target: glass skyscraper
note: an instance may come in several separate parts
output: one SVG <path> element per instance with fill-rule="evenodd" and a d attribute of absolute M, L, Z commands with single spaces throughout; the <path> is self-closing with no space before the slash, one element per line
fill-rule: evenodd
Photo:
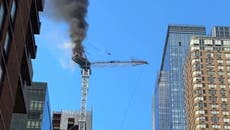
<path fill-rule="evenodd" d="M 183 70 L 185 58 L 187 54 L 191 38 L 195 36 L 205 36 L 206 32 L 205 27 L 201 26 L 197 26 L 175 25 L 170 25 L 168 28 L 165 45 L 163 55 L 162 62 L 159 75 L 158 74 L 157 83 L 155 89 L 155 93 L 153 101 L 153 111 L 155 120 L 154 124 L 155 130 L 185 130 L 186 126 L 185 107 L 184 87 L 183 76 Z"/>

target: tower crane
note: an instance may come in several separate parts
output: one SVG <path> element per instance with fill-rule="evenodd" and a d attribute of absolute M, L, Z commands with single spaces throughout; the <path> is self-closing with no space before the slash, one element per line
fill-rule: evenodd
<path fill-rule="evenodd" d="M 86 57 L 86 55 L 82 55 L 85 53 L 78 55 L 80 54 L 75 53 L 72 58 L 74 62 L 78 64 L 80 66 L 81 70 L 82 79 L 81 94 L 81 98 L 80 113 L 79 126 L 79 130 L 86 130 L 86 115 L 87 99 L 89 84 L 88 86 L 89 80 L 89 79 L 91 72 L 91 67 L 96 66 L 100 66 L 117 65 L 128 65 L 135 66 L 139 65 L 148 64 L 148 62 L 140 60 L 121 61 L 111 61 L 93 62 L 89 62 L 89 61 Z"/>

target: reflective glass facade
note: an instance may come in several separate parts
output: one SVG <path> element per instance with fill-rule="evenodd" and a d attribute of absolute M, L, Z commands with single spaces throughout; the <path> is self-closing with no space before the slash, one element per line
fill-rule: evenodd
<path fill-rule="evenodd" d="M 170 122 L 164 122 L 171 119 L 170 100 L 170 91 L 168 79 L 169 79 L 168 76 L 169 76 L 167 72 L 162 71 L 158 74 L 157 85 L 159 87 L 156 87 L 154 102 L 153 104 L 154 104 L 153 108 L 155 108 L 154 111 L 154 122 L 153 122 L 155 130 L 169 130 L 170 126 Z"/>
<path fill-rule="evenodd" d="M 51 113 L 50 111 L 49 98 L 47 86 L 47 83 L 35 82 L 33 82 L 31 86 L 26 86 L 24 90 L 26 104 L 27 114 L 13 114 L 13 117 L 11 123 L 11 130 L 18 130 L 20 127 L 20 130 L 53 130 L 52 127 Z"/>
<path fill-rule="evenodd" d="M 199 26 L 174 25 L 169 25 L 168 30 L 163 55 L 161 67 L 161 73 L 164 72 L 164 74 L 159 74 L 158 79 L 166 78 L 167 84 L 163 84 L 159 79 L 155 88 L 154 108 L 155 116 L 155 130 L 185 130 L 186 119 L 185 114 L 185 107 L 184 100 L 185 102 L 184 93 L 183 70 L 184 62 L 188 51 L 190 40 L 193 36 L 205 36 L 205 27 Z M 163 103 L 162 102 L 163 99 L 168 100 Z"/>

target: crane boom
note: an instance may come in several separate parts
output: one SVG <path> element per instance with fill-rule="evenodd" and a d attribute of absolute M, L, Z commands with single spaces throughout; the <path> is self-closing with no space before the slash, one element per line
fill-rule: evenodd
<path fill-rule="evenodd" d="M 128 65 L 134 66 L 146 64 L 148 64 L 148 62 L 140 60 L 136 60 L 124 61 L 117 61 L 113 60 L 111 61 L 106 61 L 92 62 L 91 65 L 92 67 L 96 67 L 111 66 L 128 66 L 126 65 L 130 66 Z"/>
<path fill-rule="evenodd" d="M 73 59 L 74 63 L 75 62 L 80 66 L 82 70 L 81 71 L 82 78 L 81 95 L 81 104 L 80 113 L 79 126 L 79 130 L 86 130 L 86 117 L 87 109 L 86 111 L 87 105 L 87 99 L 89 84 L 89 79 L 91 72 L 91 65 L 92 67 L 94 66 L 99 67 L 115 65 L 129 65 L 134 66 L 148 64 L 148 62 L 146 61 L 139 60 L 121 61 L 111 60 L 113 61 L 108 61 L 92 62 L 92 63 L 88 61 L 88 59 L 79 55 L 74 55 L 72 59 Z"/>

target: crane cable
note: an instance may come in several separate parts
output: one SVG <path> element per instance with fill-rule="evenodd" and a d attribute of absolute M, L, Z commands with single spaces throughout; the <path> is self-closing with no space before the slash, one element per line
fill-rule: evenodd
<path fill-rule="evenodd" d="M 132 89 L 128 104 L 125 110 L 123 115 L 124 115 L 122 119 L 121 126 L 120 124 L 120 129 L 118 130 L 122 130 L 126 121 L 128 113 L 132 104 L 134 103 L 134 98 L 135 96 L 134 95 L 136 91 L 138 86 L 140 85 L 140 81 L 142 77 L 143 73 L 143 70 L 142 70 L 139 75 L 137 81 L 136 79 L 137 84 L 136 82 L 137 86 L 136 84 L 134 88 L 133 86 L 133 91 Z"/>

